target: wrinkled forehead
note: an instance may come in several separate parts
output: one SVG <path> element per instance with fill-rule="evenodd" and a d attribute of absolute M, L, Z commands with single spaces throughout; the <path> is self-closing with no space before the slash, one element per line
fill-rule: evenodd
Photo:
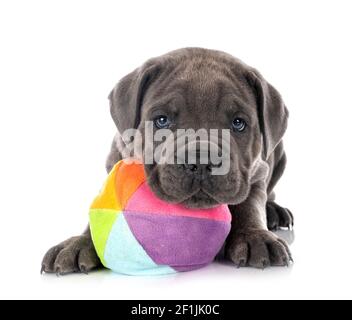
<path fill-rule="evenodd" d="M 215 123 L 222 119 L 230 118 L 237 112 L 245 113 L 249 117 L 256 116 L 255 109 L 256 104 L 254 92 L 253 90 L 242 75 L 228 75 L 217 70 L 206 70 L 208 69 L 191 74 L 187 71 L 179 73 L 175 76 L 170 75 L 154 84 L 146 95 L 143 105 L 142 118 L 150 119 L 164 111 L 166 116 L 177 117 L 184 123 L 189 121 L 193 128 L 197 123 L 201 126 L 212 121 Z"/>

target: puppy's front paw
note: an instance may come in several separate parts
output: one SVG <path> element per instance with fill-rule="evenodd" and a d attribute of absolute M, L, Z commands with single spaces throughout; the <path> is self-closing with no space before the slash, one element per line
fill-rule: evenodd
<path fill-rule="evenodd" d="M 291 254 L 288 246 L 286 242 L 278 237 L 272 232 L 264 230 L 253 230 L 246 232 L 240 232 L 231 239 L 226 248 L 226 255 L 237 267 L 247 266 L 264 269 L 269 266 L 288 266 L 292 260 Z"/>
<path fill-rule="evenodd" d="M 101 265 L 100 261 L 97 255 L 91 239 L 85 235 L 71 238 L 50 249 L 45 255 L 42 262 L 41 272 L 54 273 L 61 275 L 77 272 L 81 272 L 85 273 Z"/>

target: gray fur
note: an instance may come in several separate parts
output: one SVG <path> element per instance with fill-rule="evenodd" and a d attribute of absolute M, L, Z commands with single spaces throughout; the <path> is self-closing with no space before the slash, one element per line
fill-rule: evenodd
<path fill-rule="evenodd" d="M 262 268 L 272 265 L 288 265 L 291 257 L 287 244 L 268 229 L 273 230 L 279 227 L 289 227 L 294 222 L 290 211 L 275 204 L 273 188 L 283 173 L 286 163 L 286 158 L 281 140 L 287 127 L 288 112 L 279 93 L 254 69 L 228 54 L 218 51 L 196 48 L 187 48 L 174 51 L 162 56 L 148 60 L 145 64 L 121 79 L 109 95 L 111 115 L 118 129 L 106 165 L 108 173 L 117 161 L 123 158 L 124 143 L 119 133 L 129 128 L 138 128 L 143 132 L 145 120 L 152 120 L 156 114 L 165 114 L 173 119 L 173 129 L 230 128 L 233 117 L 238 114 L 245 118 L 249 125 L 245 133 L 231 136 L 231 171 L 225 176 L 201 176 L 188 172 L 183 165 L 151 164 L 145 166 L 147 180 L 154 193 L 163 200 L 192 207 L 206 208 L 222 203 L 228 203 L 234 218 L 232 231 L 226 243 L 226 257 L 236 265 Z M 99 265 L 88 231 L 80 237 L 70 239 L 48 251 L 43 261 L 43 271 L 65 273 L 80 271 L 87 271 Z M 82 256 L 81 251 L 90 253 Z"/>

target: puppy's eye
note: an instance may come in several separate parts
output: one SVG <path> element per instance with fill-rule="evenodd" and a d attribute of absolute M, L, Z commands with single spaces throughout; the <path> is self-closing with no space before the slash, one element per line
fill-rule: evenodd
<path fill-rule="evenodd" d="M 232 123 L 232 127 L 234 131 L 239 132 L 243 132 L 246 128 L 247 127 L 247 123 L 241 118 L 235 118 Z"/>
<path fill-rule="evenodd" d="M 163 116 L 158 116 L 158 117 L 154 119 L 154 125 L 159 129 L 163 129 L 168 128 L 170 124 L 170 120 L 165 116 L 161 115 Z"/>

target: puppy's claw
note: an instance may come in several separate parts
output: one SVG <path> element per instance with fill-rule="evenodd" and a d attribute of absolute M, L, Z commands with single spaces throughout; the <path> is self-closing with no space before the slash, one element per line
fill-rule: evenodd
<path fill-rule="evenodd" d="M 244 259 L 240 259 L 237 265 L 237 267 L 238 269 L 245 266 L 245 260 Z"/>
<path fill-rule="evenodd" d="M 270 262 L 268 260 L 264 259 L 262 261 L 262 268 L 261 269 L 263 270 L 267 268 L 269 265 L 270 267 Z"/>
<path fill-rule="evenodd" d="M 286 209 L 288 212 L 291 218 L 291 224 L 290 224 L 292 227 L 293 229 L 294 225 L 294 217 L 292 213 L 289 209 Z"/>
<path fill-rule="evenodd" d="M 80 265 L 79 268 L 81 273 L 88 275 L 88 273 L 87 269 L 85 265 Z"/>
<path fill-rule="evenodd" d="M 295 263 L 294 262 L 293 259 L 291 255 L 291 253 L 289 253 L 289 255 L 288 259 L 285 259 L 284 262 L 288 268 L 289 266 L 290 268 L 291 264 Z"/>
<path fill-rule="evenodd" d="M 55 270 L 56 276 L 59 277 L 62 275 L 61 268 L 59 267 L 58 266 Z"/>
<path fill-rule="evenodd" d="M 291 266 L 290 265 L 290 261 L 288 257 L 288 259 L 286 258 L 284 259 L 283 260 L 283 265 L 287 267 Z"/>

